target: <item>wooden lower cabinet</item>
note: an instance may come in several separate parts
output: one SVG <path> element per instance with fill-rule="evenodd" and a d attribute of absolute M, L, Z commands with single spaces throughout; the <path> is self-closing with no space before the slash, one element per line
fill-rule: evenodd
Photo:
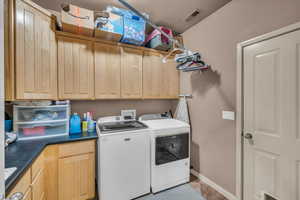
<path fill-rule="evenodd" d="M 45 192 L 46 182 L 44 174 L 44 169 L 42 169 L 38 174 L 34 180 L 33 179 L 32 188 L 32 200 L 42 200 L 46 197 Z"/>
<path fill-rule="evenodd" d="M 59 159 L 59 174 L 58 178 L 59 194 L 59 200 L 84 200 L 93 198 L 95 193 L 94 169 L 95 161 L 94 163 L 95 153 L 90 153 L 88 154 L 78 155 L 65 158 Z"/>
<path fill-rule="evenodd" d="M 23 200 L 32 200 L 32 192 L 30 187 L 27 192 L 25 194 L 23 198 Z"/>
<path fill-rule="evenodd" d="M 30 189 L 31 181 L 31 171 L 29 168 L 29 171 L 28 169 L 12 189 L 7 195 L 7 198 L 11 197 L 14 194 L 18 192 L 20 192 L 24 194 Z"/>
<path fill-rule="evenodd" d="M 8 194 L 7 199 L 17 192 L 22 192 L 24 196 L 23 200 L 87 200 L 95 198 L 95 158 L 96 140 L 87 140 L 89 141 L 74 142 L 63 144 L 51 145 L 46 148 L 34 162 L 31 166 L 18 181 Z"/>

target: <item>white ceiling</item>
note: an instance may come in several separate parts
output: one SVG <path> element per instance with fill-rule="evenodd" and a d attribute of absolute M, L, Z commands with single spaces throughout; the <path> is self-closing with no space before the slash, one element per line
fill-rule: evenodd
<path fill-rule="evenodd" d="M 129 4 L 130 3 L 139 10 L 147 13 L 150 15 L 150 19 L 159 25 L 163 25 L 169 27 L 178 32 L 182 33 L 190 27 L 194 25 L 232 0 L 128 0 Z M 121 4 L 116 0 L 32 0 L 35 2 L 45 8 L 60 11 L 60 7 L 61 3 L 69 3 L 93 10 L 102 10 L 108 5 L 113 5 L 121 7 Z M 189 22 L 186 22 L 185 19 L 196 9 L 200 9 L 200 14 L 195 18 Z"/>

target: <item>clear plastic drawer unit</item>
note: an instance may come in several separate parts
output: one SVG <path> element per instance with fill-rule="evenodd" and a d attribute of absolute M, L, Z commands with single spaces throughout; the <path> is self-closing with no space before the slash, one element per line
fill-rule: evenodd
<path fill-rule="evenodd" d="M 22 106 L 14 105 L 14 130 L 18 135 L 18 140 L 33 139 L 38 139 L 44 137 L 49 137 L 67 135 L 69 134 L 69 127 L 70 105 L 63 105 L 41 106 Z"/>

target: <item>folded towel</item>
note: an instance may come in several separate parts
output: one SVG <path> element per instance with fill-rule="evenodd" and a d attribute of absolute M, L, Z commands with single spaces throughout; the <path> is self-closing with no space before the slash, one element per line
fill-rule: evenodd
<path fill-rule="evenodd" d="M 177 108 L 175 112 L 175 119 L 185 122 L 189 124 L 190 124 L 190 122 L 188 106 L 187 102 L 186 97 L 182 97 L 179 101 L 179 104 L 178 102 Z"/>

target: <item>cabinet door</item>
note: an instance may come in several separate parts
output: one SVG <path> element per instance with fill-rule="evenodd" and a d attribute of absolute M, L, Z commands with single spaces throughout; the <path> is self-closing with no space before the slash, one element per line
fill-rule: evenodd
<path fill-rule="evenodd" d="M 39 11 L 22 1 L 18 0 L 16 2 L 16 44 L 16 98 L 19 99 L 57 99 L 57 46 L 55 38 L 55 34 L 51 28 L 52 24 L 52 21 L 51 17 Z"/>
<path fill-rule="evenodd" d="M 178 98 L 179 92 L 179 84 L 180 74 L 178 70 L 176 68 L 176 63 L 172 61 L 167 62 L 169 63 L 162 64 L 162 77 L 161 86 L 162 84 L 161 91 L 161 98 Z"/>
<path fill-rule="evenodd" d="M 161 96 L 161 87 L 163 87 L 162 83 L 161 81 L 163 77 L 162 74 L 162 66 L 163 68 L 162 58 L 161 54 L 153 53 L 144 53 L 143 62 L 143 98 L 149 98 L 147 99 L 156 98 L 160 98 Z"/>
<path fill-rule="evenodd" d="M 143 56 L 141 51 L 136 49 L 125 48 L 124 47 L 122 51 L 121 78 L 121 97 L 130 99 L 131 98 L 142 98 L 142 62 Z"/>
<path fill-rule="evenodd" d="M 43 200 L 45 197 L 45 181 L 44 170 L 42 169 L 33 181 L 32 184 L 32 200 Z"/>
<path fill-rule="evenodd" d="M 83 40 L 63 37 L 58 37 L 58 58 L 59 86 L 58 84 L 59 92 L 59 99 L 90 99 L 94 98 L 94 66 L 93 51 L 92 42 Z"/>
<path fill-rule="evenodd" d="M 95 43 L 95 99 L 113 99 L 120 98 L 121 94 L 121 54 L 120 47 L 105 44 Z"/>
<path fill-rule="evenodd" d="M 31 188 L 27 189 L 29 190 L 24 194 L 23 200 L 32 200 L 32 195 Z"/>
<path fill-rule="evenodd" d="M 85 154 L 74 156 L 63 158 L 59 160 L 58 186 L 59 200 L 83 200 L 92 199 L 95 195 L 95 156 L 94 152 L 89 154 Z"/>

